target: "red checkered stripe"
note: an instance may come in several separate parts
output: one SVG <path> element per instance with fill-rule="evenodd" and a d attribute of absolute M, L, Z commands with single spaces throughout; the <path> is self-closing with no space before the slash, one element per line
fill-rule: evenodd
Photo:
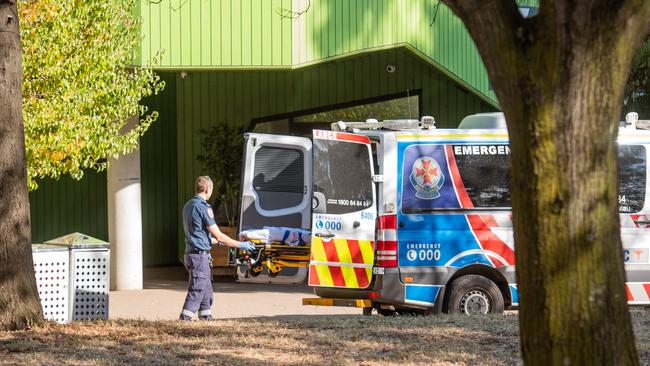
<path fill-rule="evenodd" d="M 644 282 L 628 282 L 625 284 L 627 296 L 627 300 L 629 304 L 650 304 L 650 283 Z"/>

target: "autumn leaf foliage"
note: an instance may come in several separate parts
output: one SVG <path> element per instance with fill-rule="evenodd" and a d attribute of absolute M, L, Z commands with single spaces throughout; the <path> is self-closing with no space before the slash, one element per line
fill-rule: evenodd
<path fill-rule="evenodd" d="M 19 2 L 23 65 L 23 105 L 26 141 L 26 160 L 30 190 L 37 187 L 36 178 L 57 178 L 68 174 L 76 179 L 81 179 L 84 169 L 104 170 L 107 166 L 106 159 L 133 151 L 137 147 L 138 139 L 157 118 L 157 112 L 151 112 L 139 102 L 144 98 L 161 91 L 165 85 L 150 67 L 131 67 L 141 41 L 140 21 L 132 16 L 134 1 L 116 0 L 32 0 Z M 128 118 L 137 116 L 139 121 L 134 128 L 125 131 L 124 126 Z"/>

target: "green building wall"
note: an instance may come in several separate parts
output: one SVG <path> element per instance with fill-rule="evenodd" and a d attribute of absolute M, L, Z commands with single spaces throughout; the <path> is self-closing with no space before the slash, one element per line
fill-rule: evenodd
<path fill-rule="evenodd" d="M 68 177 L 64 177 L 57 181 L 49 179 L 39 181 L 39 188 L 29 194 L 30 202 L 30 217 L 32 229 L 32 242 L 39 243 L 74 232 L 80 232 L 104 240 L 108 240 L 108 232 L 107 221 L 108 217 L 106 172 L 99 173 L 87 171 L 81 181 L 76 181 Z"/>
<path fill-rule="evenodd" d="M 389 48 L 406 47 L 437 66 L 447 76 L 496 105 L 496 96 L 490 88 L 485 69 L 474 44 L 461 21 L 442 2 L 419 0 L 369 0 L 363 1 L 333 0 L 162 0 L 158 2 L 141 2 L 135 13 L 143 19 L 143 42 L 137 64 L 148 64 L 158 52 L 164 52 L 159 65 L 159 69 L 249 69 L 294 68 L 339 57 Z"/>

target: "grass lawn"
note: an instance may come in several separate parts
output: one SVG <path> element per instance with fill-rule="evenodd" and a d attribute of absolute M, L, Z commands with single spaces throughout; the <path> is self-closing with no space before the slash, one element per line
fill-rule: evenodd
<path fill-rule="evenodd" d="M 342 364 L 359 365 L 418 364 L 431 365 L 521 365 L 518 341 L 518 323 L 516 314 L 473 318 L 446 316 L 413 317 L 351 316 L 305 316 L 220 320 L 212 322 L 140 321 L 129 320 L 83 323 L 64 325 L 49 324 L 18 332 L 0 332 L 0 364 L 69 365 L 113 365 L 124 364 L 147 365 L 268 365 Z M 637 338 L 637 345 L 642 364 L 650 364 L 650 310 L 633 310 L 633 320 Z"/>

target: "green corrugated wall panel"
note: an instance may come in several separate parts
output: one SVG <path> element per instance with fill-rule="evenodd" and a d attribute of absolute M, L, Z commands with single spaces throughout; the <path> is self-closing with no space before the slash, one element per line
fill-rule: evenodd
<path fill-rule="evenodd" d="M 32 242 L 38 243 L 74 232 L 81 232 L 103 240 L 108 240 L 106 172 L 99 173 L 87 171 L 79 182 L 67 177 L 56 180 L 46 179 L 39 182 L 39 188 L 29 194 L 32 235 Z"/>
<path fill-rule="evenodd" d="M 142 2 L 135 12 L 144 18 L 143 37 L 140 62 L 148 62 L 157 51 L 165 50 L 160 68 L 283 67 L 293 67 L 368 49 L 408 44 L 429 59 L 463 80 L 488 98 L 495 99 L 494 93 L 488 89 L 487 76 L 475 47 L 464 26 L 447 7 L 435 1 L 385 0 L 352 1 L 344 0 L 206 0 L 162 0 L 158 2 Z M 281 15 L 290 11 L 303 12 L 309 5 L 309 10 L 296 19 Z M 521 3 L 535 3 L 529 0 Z"/>
<path fill-rule="evenodd" d="M 158 96 L 147 99 L 144 103 L 152 110 L 159 111 L 159 117 L 141 139 L 141 184 L 143 233 L 143 259 L 145 265 L 160 265 L 176 263 L 176 250 L 178 234 L 177 180 L 176 127 L 176 75 L 172 73 L 160 73 L 161 77 L 166 83 L 164 91 Z"/>
<path fill-rule="evenodd" d="M 143 18 L 143 40 L 137 64 L 146 63 L 159 51 L 164 50 L 164 55 L 160 64 L 161 68 L 232 66 L 291 66 L 291 19 L 280 15 L 283 8 L 291 9 L 291 0 L 162 0 L 158 2 L 140 0 L 134 12 Z"/>
<path fill-rule="evenodd" d="M 178 140 L 175 151 L 177 155 L 177 201 L 173 213 L 176 217 L 175 222 L 180 225 L 179 212 L 183 204 L 192 194 L 193 181 L 196 175 L 207 174 L 196 160 L 200 150 L 199 129 L 214 125 L 227 123 L 247 126 L 254 119 L 401 92 L 422 90 L 420 113 L 433 115 L 440 127 L 455 127 L 465 115 L 495 109 L 474 95 L 461 88 L 447 77 L 408 50 L 400 48 L 351 57 L 295 70 L 223 71 L 190 71 L 185 78 L 176 75 L 176 87 L 177 118 L 176 133 Z M 182 249 L 181 230 L 178 230 L 176 239 L 170 238 L 166 245 L 178 246 L 179 254 Z M 397 65 L 397 72 L 390 74 L 384 70 L 387 63 Z M 165 209 L 173 210 L 172 204 Z"/>

